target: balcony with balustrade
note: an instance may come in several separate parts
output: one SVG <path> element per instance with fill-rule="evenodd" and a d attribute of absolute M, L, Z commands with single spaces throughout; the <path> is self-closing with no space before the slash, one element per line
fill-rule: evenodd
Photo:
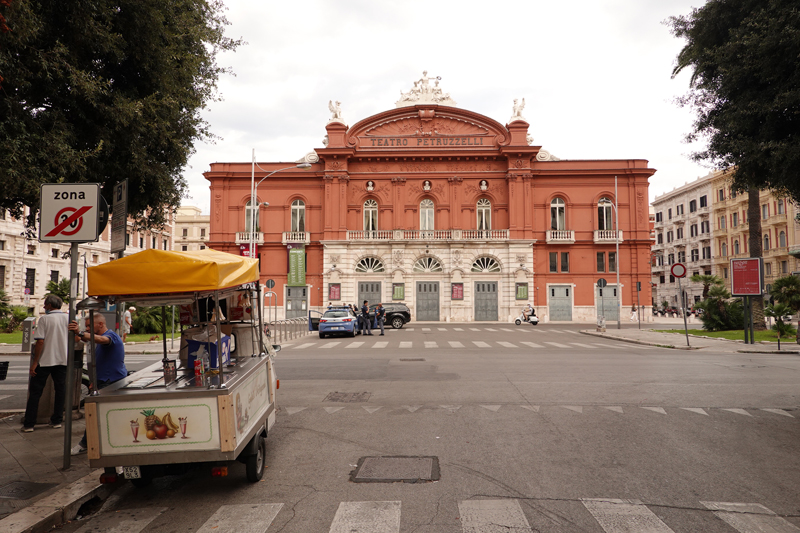
<path fill-rule="evenodd" d="M 283 232 L 282 237 L 282 244 L 296 243 L 297 244 L 310 244 L 310 232 L 288 231 L 290 232 Z"/>
<path fill-rule="evenodd" d="M 623 230 L 594 230 L 594 240 L 593 238 L 595 244 L 609 244 L 619 242 L 623 242 Z"/>
<path fill-rule="evenodd" d="M 235 239 L 235 244 L 247 244 L 251 242 L 251 236 L 254 243 L 260 245 L 264 243 L 264 234 L 261 232 L 236 232 Z"/>
<path fill-rule="evenodd" d="M 493 229 L 491 230 L 402 230 L 348 231 L 346 237 L 347 241 L 363 242 L 400 241 L 444 241 L 499 242 L 509 240 L 509 229 Z"/>
<path fill-rule="evenodd" d="M 548 230 L 546 236 L 546 242 L 549 244 L 574 244 L 575 240 L 575 234 L 574 230 Z"/>

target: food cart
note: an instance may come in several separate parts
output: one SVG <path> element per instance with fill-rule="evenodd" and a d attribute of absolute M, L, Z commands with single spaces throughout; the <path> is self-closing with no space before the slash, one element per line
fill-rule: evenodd
<path fill-rule="evenodd" d="M 102 302 L 135 302 L 150 306 L 175 306 L 180 309 L 181 343 L 179 360 L 168 359 L 165 318 L 163 341 L 164 356 L 163 360 L 93 393 L 85 401 L 88 454 L 91 467 L 105 467 L 101 481 L 116 481 L 118 467 L 122 467 L 124 477 L 137 486 L 146 486 L 154 477 L 185 472 L 190 466 L 208 467 L 215 476 L 227 475 L 227 465 L 236 460 L 245 464 L 248 481 L 261 480 L 264 469 L 267 436 L 276 419 L 276 391 L 279 385 L 273 365 L 274 355 L 281 347 L 265 343 L 257 260 L 207 249 L 196 252 L 176 252 L 148 250 L 88 269 L 88 294 Z M 96 373 L 93 366 L 89 371 L 94 381 Z"/>

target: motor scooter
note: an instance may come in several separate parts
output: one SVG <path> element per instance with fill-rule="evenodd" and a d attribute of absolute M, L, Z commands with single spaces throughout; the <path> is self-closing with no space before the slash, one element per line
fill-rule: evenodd
<path fill-rule="evenodd" d="M 521 325 L 524 321 L 532 325 L 538 325 L 539 319 L 533 311 L 527 318 L 525 321 L 524 313 L 520 313 L 519 317 L 517 317 L 515 321 L 515 325 Z"/>

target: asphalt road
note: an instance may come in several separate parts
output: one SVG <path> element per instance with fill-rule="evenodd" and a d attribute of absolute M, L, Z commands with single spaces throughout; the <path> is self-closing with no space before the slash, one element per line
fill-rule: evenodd
<path fill-rule="evenodd" d="M 586 326 L 543 325 L 535 327 L 418 324 L 380 336 L 321 340 L 313 335 L 285 344 L 276 364 L 280 382 L 278 419 L 268 438 L 267 470 L 261 483 L 248 484 L 242 465 L 233 465 L 227 478 L 213 478 L 204 470 L 158 480 L 142 491 L 125 484 L 97 514 L 64 526 L 63 531 L 107 530 L 177 532 L 482 532 L 507 531 L 600 532 L 799 532 L 800 523 L 800 357 L 789 355 L 720 354 L 647 347 L 581 335 L 577 330 Z M 433 457 L 438 461 L 440 480 L 420 483 L 353 483 L 349 476 L 363 457 Z M 330 393 L 362 393 L 357 401 L 330 401 Z"/>

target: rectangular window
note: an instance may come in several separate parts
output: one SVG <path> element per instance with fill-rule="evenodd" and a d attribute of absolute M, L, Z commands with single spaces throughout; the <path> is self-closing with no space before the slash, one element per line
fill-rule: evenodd
<path fill-rule="evenodd" d="M 5 250 L 6 248 L 6 241 L 4 240 L 0 240 L 0 251 Z"/>
<path fill-rule="evenodd" d="M 615 272 L 617 271 L 617 267 L 616 252 L 609 252 L 608 255 L 608 272 Z"/>
<path fill-rule="evenodd" d="M 206 246 L 205 245 L 201 245 L 200 248 L 200 250 L 202 250 L 206 249 Z"/>
<path fill-rule="evenodd" d="M 59 256 L 59 251 L 57 248 L 53 248 L 52 250 L 51 248 L 51 257 L 54 258 L 58 258 Z"/>
<path fill-rule="evenodd" d="M 732 227 L 737 227 L 739 223 L 739 216 L 738 212 L 732 214 Z"/>
<path fill-rule="evenodd" d="M 662 222 L 663 220 L 663 213 L 661 212 L 657 212 L 656 215 L 656 222 Z"/>
<path fill-rule="evenodd" d="M 569 252 L 561 252 L 561 272 L 569 272 Z"/>
<path fill-rule="evenodd" d="M 676 238 L 679 239 L 683 239 L 684 235 L 683 234 L 683 228 L 677 228 L 676 233 Z"/>
<path fill-rule="evenodd" d="M 58 283 L 59 279 L 59 271 L 55 270 L 51 270 L 50 273 L 50 281 L 56 283 Z"/>
<path fill-rule="evenodd" d="M 673 233 L 672 231 L 668 231 L 667 234 L 667 243 L 671 243 L 674 239 L 673 238 Z"/>
<path fill-rule="evenodd" d="M 126 233 L 126 238 L 125 240 L 126 246 L 130 246 L 131 240 L 131 235 L 130 233 Z"/>
<path fill-rule="evenodd" d="M 723 268 L 723 277 L 724 279 L 728 279 L 728 270 L 727 268 Z"/>
<path fill-rule="evenodd" d="M 782 261 L 781 264 L 781 273 L 784 274 L 788 274 L 788 261 Z"/>
<path fill-rule="evenodd" d="M 726 218 L 727 217 L 723 216 L 719 218 L 719 229 L 726 229 Z"/>
<path fill-rule="evenodd" d="M 723 201 L 725 200 L 725 196 L 724 189 L 719 189 L 718 192 L 718 199 L 719 201 Z"/>
<path fill-rule="evenodd" d="M 785 214 L 785 209 L 784 200 L 779 200 L 777 203 L 777 214 Z"/>
<path fill-rule="evenodd" d="M 404 283 L 392 283 L 392 300 L 404 300 Z"/>
<path fill-rule="evenodd" d="M 668 211 L 668 219 L 671 220 L 672 218 L 672 208 L 669 208 Z"/>
<path fill-rule="evenodd" d="M 181 246 L 181 251 L 188 251 L 188 246 L 184 245 Z"/>
<path fill-rule="evenodd" d="M 163 241 L 163 250 L 167 250 L 168 248 L 168 241 L 169 240 L 165 239 Z"/>
<path fill-rule="evenodd" d="M 769 208 L 768 204 L 763 204 L 761 207 L 761 213 L 762 219 L 767 219 L 769 216 Z"/>
<path fill-rule="evenodd" d="M 675 258 L 674 254 L 668 254 L 668 265 L 673 265 L 675 262 Z"/>
<path fill-rule="evenodd" d="M 663 244 L 663 233 L 658 233 L 657 236 L 657 244 Z"/>
<path fill-rule="evenodd" d="M 679 251 L 677 256 L 678 258 L 678 262 L 681 263 L 685 263 L 686 261 L 685 251 Z"/>
<path fill-rule="evenodd" d="M 152 237 L 152 242 L 151 249 L 157 249 L 157 241 L 156 237 Z"/>
<path fill-rule="evenodd" d="M 703 247 L 703 255 L 702 253 L 703 259 L 710 259 L 711 257 L 711 247 L 709 246 L 707 247 Z"/>
<path fill-rule="evenodd" d="M 516 283 L 516 300 L 528 300 L 528 283 Z"/>
<path fill-rule="evenodd" d="M 659 278 L 659 280 L 660 284 L 664 284 L 666 281 L 665 275 L 661 275 Z"/>
<path fill-rule="evenodd" d="M 605 252 L 597 252 L 597 272 L 601 272 L 599 273 L 605 272 Z"/>
<path fill-rule="evenodd" d="M 699 249 L 692 249 L 691 252 L 691 261 L 693 262 L 697 262 L 699 259 Z"/>
<path fill-rule="evenodd" d="M 35 255 L 36 251 L 36 246 L 34 245 L 28 245 L 27 250 L 27 254 L 30 255 Z"/>
<path fill-rule="evenodd" d="M 765 273 L 767 276 L 771 276 L 772 274 L 772 267 L 771 263 L 765 263 Z"/>
<path fill-rule="evenodd" d="M 143 237 L 139 237 L 139 248 L 144 249 L 144 239 Z"/>
<path fill-rule="evenodd" d="M 201 238 L 205 238 L 206 234 L 206 230 L 205 228 L 201 228 L 201 235 L 200 233 Z"/>
<path fill-rule="evenodd" d="M 92 263 L 98 263 L 99 261 L 99 255 L 93 254 L 92 257 Z"/>
<path fill-rule="evenodd" d="M 558 272 L 558 267 L 557 263 L 558 261 L 558 253 L 556 252 L 550 252 L 549 255 L 549 271 L 552 273 Z"/>
<path fill-rule="evenodd" d="M 683 215 L 684 213 L 684 205 L 682 204 L 678 204 L 676 207 L 676 215 Z"/>
<path fill-rule="evenodd" d="M 25 284 L 26 294 L 34 295 L 35 279 L 35 269 L 28 268 L 26 271 Z"/>
<path fill-rule="evenodd" d="M 5 289 L 5 267 L 4 265 L 0 265 L 0 289 Z"/>
<path fill-rule="evenodd" d="M 188 228 L 183 228 L 182 231 L 182 237 L 187 237 L 188 235 Z"/>
<path fill-rule="evenodd" d="M 731 189 L 729 193 L 731 199 L 735 199 L 737 195 L 737 193 L 735 190 Z"/>
<path fill-rule="evenodd" d="M 708 204 L 706 195 L 704 195 L 699 198 L 700 203 L 700 207 L 707 207 Z"/>
<path fill-rule="evenodd" d="M 697 201 L 695 200 L 691 200 L 689 203 L 690 214 L 697 211 Z"/>
<path fill-rule="evenodd" d="M 693 237 L 697 237 L 698 235 L 698 226 L 695 224 L 694 224 L 690 226 L 690 236 Z"/>
<path fill-rule="evenodd" d="M 329 301 L 337 301 L 341 299 L 341 283 L 330 283 L 329 286 L 329 293 L 328 297 Z"/>
<path fill-rule="evenodd" d="M 706 234 L 710 233 L 710 221 L 702 221 L 701 224 L 701 233 Z"/>
<path fill-rule="evenodd" d="M 451 283 L 451 300 L 464 300 L 464 283 Z"/>
<path fill-rule="evenodd" d="M 671 273 L 669 279 L 670 279 L 670 283 L 675 283 L 675 278 Z"/>

